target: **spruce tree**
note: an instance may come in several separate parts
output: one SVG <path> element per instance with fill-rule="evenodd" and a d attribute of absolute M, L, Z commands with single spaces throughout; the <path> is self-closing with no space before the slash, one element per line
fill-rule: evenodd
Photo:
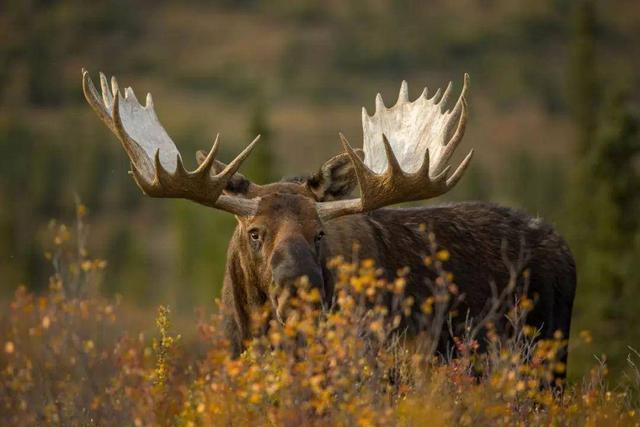
<path fill-rule="evenodd" d="M 248 133 L 251 140 L 258 135 L 261 136 L 260 141 L 254 149 L 251 155 L 247 160 L 245 168 L 247 176 L 256 183 L 263 184 L 277 179 L 274 172 L 274 163 L 272 142 L 272 131 L 268 119 L 268 110 L 265 104 L 264 95 L 259 95 L 254 102 L 249 123 Z"/>
<path fill-rule="evenodd" d="M 569 79 L 570 100 L 574 119 L 577 125 L 578 139 L 578 155 L 583 155 L 588 151 L 596 129 L 596 120 L 599 90 L 598 85 L 596 46 L 596 31 L 597 25 L 595 4 L 593 0 L 578 0 L 575 5 L 573 24 L 573 34 Z"/>
<path fill-rule="evenodd" d="M 601 96 L 598 81 L 598 65 L 596 52 L 597 26 L 595 3 L 591 0 L 582 0 L 576 4 L 574 27 L 573 52 L 569 80 L 573 115 L 577 132 L 576 157 L 572 187 L 568 200 L 568 220 L 567 227 L 573 250 L 576 256 L 579 282 L 575 314 L 580 328 L 592 329 L 600 347 L 598 351 L 608 354 L 612 367 L 621 367 L 627 352 L 627 346 L 635 344 L 640 336 L 630 325 L 635 325 L 640 319 L 636 306 L 640 293 L 640 276 L 637 265 L 640 256 L 640 120 L 630 107 L 628 100 L 621 91 L 612 93 L 609 84 Z M 615 70 L 606 70 L 608 74 L 615 75 Z M 595 350 L 589 349 L 588 359 Z"/>

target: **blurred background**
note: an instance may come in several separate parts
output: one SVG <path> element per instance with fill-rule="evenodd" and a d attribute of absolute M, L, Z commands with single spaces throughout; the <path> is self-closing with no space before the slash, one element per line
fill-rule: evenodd
<path fill-rule="evenodd" d="M 51 269 L 44 255 L 50 220 L 72 221 L 76 196 L 89 208 L 91 252 L 107 260 L 103 289 L 108 294 L 121 294 L 126 302 L 152 313 L 158 303 L 168 303 L 189 316 L 197 305 L 211 306 L 220 289 L 227 243 L 235 223 L 232 216 L 185 202 L 144 198 L 127 174 L 128 164 L 123 149 L 85 103 L 81 89 L 81 68 L 118 76 L 121 87 L 132 85 L 140 97 L 152 91 L 159 117 L 192 168 L 195 150 L 209 148 L 217 132 L 222 132 L 222 159 L 227 161 L 259 132 L 264 140 L 242 171 L 257 183 L 315 171 L 324 160 L 340 151 L 337 133 L 342 130 L 356 146 L 361 139 L 360 110 L 363 105 L 373 112 L 374 95 L 380 91 L 388 104 L 395 100 L 401 80 L 408 80 L 411 97 L 417 97 L 424 85 L 434 90 L 452 80 L 458 92 L 464 72 L 471 74 L 470 119 L 463 147 L 477 149 L 472 166 L 455 190 L 442 200 L 489 200 L 524 209 L 553 223 L 567 237 L 578 260 L 579 283 L 572 335 L 590 329 L 594 345 L 573 354 L 569 370 L 576 375 L 593 363 L 593 355 L 607 354 L 613 368 L 624 362 L 629 346 L 640 347 L 640 150 L 638 105 L 640 72 L 640 3 L 636 0 L 585 1 L 579 0 L 338 1 L 334 0 L 177 2 L 161 1 L 51 1 L 5 0 L 0 7 L 0 299 L 6 303 L 20 283 L 34 290 L 46 289 Z"/>

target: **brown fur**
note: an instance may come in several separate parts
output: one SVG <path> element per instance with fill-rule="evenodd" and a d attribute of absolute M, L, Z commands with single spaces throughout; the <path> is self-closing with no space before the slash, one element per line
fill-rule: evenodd
<path fill-rule="evenodd" d="M 438 246 L 449 250 L 450 256 L 444 267 L 453 273 L 463 299 L 457 311 L 476 317 L 481 314 L 492 294 L 491 282 L 500 290 L 508 283 L 510 275 L 504 258 L 517 262 L 523 248 L 527 251 L 527 264 L 520 267 L 530 270 L 529 294 L 537 302 L 527 322 L 542 329 L 542 338 L 550 338 L 557 329 L 569 338 L 571 314 L 576 284 L 575 264 L 568 246 L 551 226 L 522 212 L 488 203 L 475 202 L 459 203 L 431 207 L 379 209 L 366 214 L 345 216 L 322 223 L 315 212 L 315 203 L 328 193 L 334 198 L 340 198 L 340 191 L 330 192 L 321 187 L 309 192 L 310 180 L 316 185 L 332 186 L 348 192 L 353 188 L 353 176 L 344 177 L 352 182 L 330 182 L 331 171 L 320 171 L 325 182 L 311 178 L 273 184 L 259 188 L 261 198 L 258 213 L 252 218 L 241 218 L 229 245 L 222 300 L 227 313 L 225 327 L 236 355 L 242 351 L 243 341 L 251 337 L 251 313 L 270 300 L 278 307 L 272 295 L 282 284 L 273 284 L 274 253 L 283 251 L 292 257 L 300 274 L 318 267 L 322 269 L 320 285 L 326 298 L 330 297 L 333 285 L 331 274 L 326 268 L 326 261 L 339 255 L 350 261 L 354 253 L 354 242 L 360 247 L 356 255 L 361 259 L 372 258 L 388 278 L 394 278 L 400 268 L 409 267 L 406 292 L 415 298 L 418 304 L 430 294 L 426 281 L 436 274 L 424 265 L 423 259 L 430 251 L 424 232 L 420 229 L 421 223 L 435 234 Z M 257 226 L 266 233 L 259 252 L 252 247 L 248 231 Z M 418 332 L 421 323 L 417 319 L 405 325 L 410 332 Z M 313 240 L 320 230 L 326 231 L 326 238 L 316 247 Z"/>

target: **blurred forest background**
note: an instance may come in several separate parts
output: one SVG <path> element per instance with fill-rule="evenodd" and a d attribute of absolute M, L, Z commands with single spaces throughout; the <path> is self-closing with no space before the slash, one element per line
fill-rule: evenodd
<path fill-rule="evenodd" d="M 177 2 L 161 1 L 66 1 L 4 0 L 0 6 L 0 296 L 5 302 L 20 283 L 36 290 L 46 287 L 51 270 L 43 252 L 51 219 L 72 220 L 75 196 L 90 208 L 91 252 L 109 261 L 104 280 L 104 292 L 122 294 L 126 302 L 148 310 L 162 302 L 190 314 L 196 305 L 208 305 L 220 291 L 227 243 L 236 221 L 229 215 L 184 202 L 143 198 L 127 174 L 128 163 L 122 148 L 85 103 L 81 89 L 81 68 L 118 76 L 121 86 L 133 86 L 139 96 L 152 91 L 159 117 L 180 148 L 189 167 L 195 165 L 194 150 L 210 147 L 217 131 L 222 134 L 222 160 L 228 159 L 260 132 L 264 140 L 242 171 L 258 182 L 315 171 L 324 160 L 340 151 L 337 133 L 342 130 L 355 144 L 361 139 L 360 106 L 373 110 L 374 95 L 381 91 L 388 104 L 395 99 L 401 80 L 407 79 L 412 98 L 426 85 L 434 89 L 452 80 L 459 91 L 464 71 L 471 74 L 470 119 L 464 144 L 477 150 L 470 170 L 446 200 L 488 200 L 523 208 L 555 224 L 568 239 L 578 260 L 579 286 L 572 331 L 591 330 L 594 346 L 572 357 L 569 370 L 575 374 L 593 362 L 593 354 L 607 353 L 614 367 L 625 361 L 628 345 L 640 347 L 640 124 L 638 112 L 640 73 L 640 3 L 636 0 L 581 0 L 337 1 L 333 0 Z"/>

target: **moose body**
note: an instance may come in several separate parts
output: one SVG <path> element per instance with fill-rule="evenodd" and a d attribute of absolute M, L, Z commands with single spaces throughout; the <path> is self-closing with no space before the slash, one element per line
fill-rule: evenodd
<path fill-rule="evenodd" d="M 422 229 L 422 225 L 434 235 L 438 245 L 451 253 L 445 268 L 453 274 L 461 296 L 457 323 L 464 322 L 465 318 L 481 316 L 491 298 L 517 276 L 528 276 L 524 288 L 536 304 L 527 322 L 539 328 L 544 339 L 559 331 L 568 339 L 576 281 L 574 261 L 566 244 L 550 226 L 521 212 L 485 203 L 463 203 L 427 208 L 386 208 L 396 203 L 434 198 L 452 189 L 466 170 L 472 155 L 472 150 L 451 174 L 450 160 L 466 128 L 468 79 L 466 75 L 460 96 L 452 109 L 445 109 L 452 85 L 428 98 L 426 88 L 416 100 L 409 101 L 407 84 L 403 81 L 396 105 L 387 108 L 379 94 L 376 99 L 376 112 L 371 116 L 363 109 L 363 150 L 355 150 L 340 134 L 345 152 L 327 161 L 316 174 L 303 178 L 263 185 L 254 184 L 237 171 L 257 143 L 258 137 L 227 165 L 215 159 L 219 143 L 218 137 L 209 152 L 197 153 L 198 167 L 193 171 L 186 171 L 177 148 L 158 120 L 150 94 L 142 107 L 129 87 L 122 94 L 114 77 L 110 84 L 101 73 L 101 94 L 96 90 L 87 72 L 83 70 L 83 90 L 88 103 L 120 141 L 131 161 L 131 172 L 138 186 L 150 197 L 183 198 L 234 214 L 239 222 L 229 247 L 222 303 L 226 312 L 225 327 L 236 355 L 242 351 L 243 341 L 251 337 L 250 316 L 266 303 L 281 321 L 286 316 L 288 303 L 302 277 L 319 290 L 325 303 L 332 300 L 333 278 L 326 261 L 338 255 L 351 262 L 356 243 L 358 259 L 373 259 L 387 279 L 393 279 L 400 269 L 408 269 L 405 292 L 419 304 L 430 295 L 429 282 L 435 275 L 422 261 L 431 248 Z M 420 332 L 420 322 L 412 314 L 403 329 L 414 334 Z M 525 262 L 515 270 L 508 261 L 521 260 L 523 252 Z M 359 197 L 348 198 L 357 186 L 360 191 Z"/>
<path fill-rule="evenodd" d="M 558 330 L 568 339 L 576 284 L 575 265 L 569 247 L 551 226 L 520 211 L 481 202 L 466 202 L 430 207 L 378 209 L 369 213 L 337 218 L 323 223 L 326 236 L 322 245 L 316 248 L 312 239 L 303 236 L 314 236 L 313 232 L 303 232 L 305 226 L 314 231 L 314 225 L 289 223 L 298 221 L 300 205 L 305 205 L 304 197 L 279 194 L 277 199 L 287 201 L 270 211 L 270 218 L 277 218 L 278 224 L 271 223 L 269 229 L 298 228 L 269 252 L 282 254 L 271 266 L 287 265 L 287 270 L 278 272 L 287 277 L 265 278 L 261 273 L 243 223 L 237 227 L 229 247 L 226 272 L 221 300 L 226 311 L 225 330 L 236 356 L 243 350 L 243 342 L 251 338 L 250 314 L 269 302 L 269 290 L 263 283 L 284 282 L 289 277 L 307 276 L 322 284 L 324 297 L 329 303 L 333 288 L 333 272 L 325 266 L 332 257 L 340 256 L 349 262 L 355 253 L 359 259 L 373 259 L 388 280 L 393 280 L 401 269 L 407 269 L 405 295 L 413 297 L 418 307 L 432 292 L 426 282 L 435 280 L 437 273 L 423 263 L 424 257 L 431 253 L 424 231 L 425 227 L 436 236 L 438 246 L 447 250 L 451 255 L 444 267 L 453 274 L 462 297 L 457 310 L 462 314 L 454 319 L 454 326 L 462 326 L 468 315 L 477 319 L 486 309 L 493 292 L 501 292 L 513 278 L 507 261 L 517 262 L 523 250 L 528 253 L 526 261 L 517 269 L 529 271 L 527 295 L 536 302 L 526 322 L 540 330 L 540 338 L 551 339 Z M 423 326 L 417 315 L 409 318 L 403 329 L 413 335 L 420 333 Z M 451 342 L 446 334 L 438 350 L 444 353 L 450 349 Z M 566 361 L 566 353 L 561 356 Z"/>

